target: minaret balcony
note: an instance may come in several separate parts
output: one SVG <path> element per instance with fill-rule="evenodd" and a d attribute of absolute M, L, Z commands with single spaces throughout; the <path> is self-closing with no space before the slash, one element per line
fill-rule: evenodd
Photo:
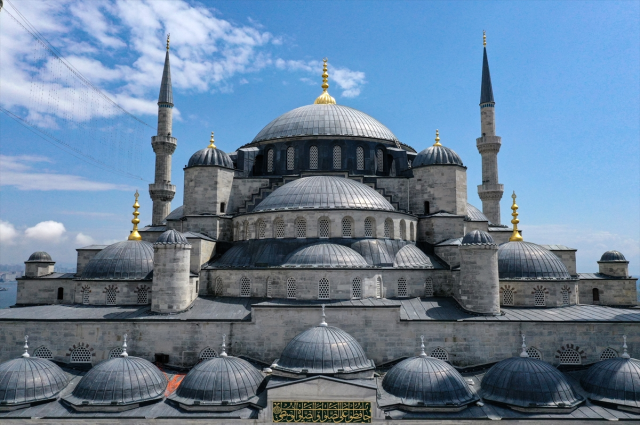
<path fill-rule="evenodd" d="M 483 184 L 478 186 L 478 194 L 481 200 L 488 199 L 501 199 L 502 195 L 504 191 L 504 184 Z"/>
<path fill-rule="evenodd" d="M 175 150 L 177 146 L 177 140 L 175 137 L 167 136 L 153 136 L 151 144 L 154 151 L 157 154 L 171 155 Z"/>
<path fill-rule="evenodd" d="M 481 154 L 485 152 L 496 152 L 496 153 L 500 150 L 501 144 L 501 136 L 482 136 L 484 137 L 477 138 L 476 141 L 477 148 Z"/>
<path fill-rule="evenodd" d="M 171 184 L 165 183 L 154 183 L 149 185 L 150 196 L 153 200 L 170 201 L 174 198 L 176 190 L 176 186 Z"/>

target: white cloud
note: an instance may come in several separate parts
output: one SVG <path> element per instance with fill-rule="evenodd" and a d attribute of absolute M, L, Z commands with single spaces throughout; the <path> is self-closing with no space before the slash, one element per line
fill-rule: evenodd
<path fill-rule="evenodd" d="M 91 236 L 83 234 L 81 232 L 77 234 L 75 238 L 75 242 L 77 245 L 82 247 L 90 245 L 95 244 L 95 241 Z"/>
<path fill-rule="evenodd" d="M 26 237 L 37 240 L 52 242 L 58 242 L 66 231 L 66 230 L 63 224 L 58 222 L 49 220 L 41 222 L 32 227 L 26 229 L 25 232 Z"/>
<path fill-rule="evenodd" d="M 333 71 L 333 78 L 339 87 L 343 89 L 342 96 L 347 97 L 356 97 L 360 94 L 362 86 L 366 83 L 365 77 L 365 73 L 360 71 L 352 71 L 346 68 L 338 68 Z"/>
<path fill-rule="evenodd" d="M 13 224 L 6 221 L 0 220 L 0 243 L 5 244 L 12 244 L 15 242 L 15 238 L 19 235 Z"/>

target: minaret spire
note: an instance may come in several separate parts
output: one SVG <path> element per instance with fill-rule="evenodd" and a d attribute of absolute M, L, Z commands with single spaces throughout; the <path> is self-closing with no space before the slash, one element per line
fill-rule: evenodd
<path fill-rule="evenodd" d="M 138 210 L 140 206 L 138 200 L 139 194 L 136 189 L 135 196 L 135 202 L 133 206 L 134 210 L 133 214 L 134 218 L 130 221 L 133 223 L 133 229 L 128 238 L 128 240 L 133 240 L 138 241 L 142 240 L 142 238 L 138 231 L 138 224 L 141 222 L 138 218 L 139 214 Z"/>
<path fill-rule="evenodd" d="M 323 93 L 315 100 L 314 104 L 336 104 L 335 99 L 329 95 L 328 90 L 329 85 L 328 82 L 328 78 L 329 76 L 327 63 L 329 59 L 325 58 L 323 60 L 323 72 L 322 76 L 323 80 L 322 89 L 323 87 Z"/>
<path fill-rule="evenodd" d="M 172 117 L 173 101 L 169 54 L 170 46 L 170 38 L 167 34 L 166 53 L 158 101 L 158 122 L 157 135 L 152 138 L 152 146 L 156 156 L 155 178 L 154 183 L 149 186 L 150 197 L 153 201 L 152 225 L 161 225 L 164 219 L 170 212 L 170 204 L 175 194 L 175 185 L 171 185 L 171 157 L 177 146 L 177 139 L 172 136 Z"/>

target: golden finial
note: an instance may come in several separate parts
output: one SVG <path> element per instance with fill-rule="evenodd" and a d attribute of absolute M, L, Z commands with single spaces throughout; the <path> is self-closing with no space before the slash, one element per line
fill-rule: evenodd
<path fill-rule="evenodd" d="M 486 47 L 486 32 L 487 31 L 483 30 L 483 46 Z"/>
<path fill-rule="evenodd" d="M 439 135 L 439 131 L 437 128 L 436 133 L 436 135 L 435 142 L 433 146 L 442 146 L 442 143 L 441 145 Z"/>
<path fill-rule="evenodd" d="M 170 45 L 170 34 L 167 34 L 167 42 L 166 47 L 167 51 L 169 51 Z"/>
<path fill-rule="evenodd" d="M 135 218 L 130 221 L 133 223 L 133 229 L 128 238 L 128 240 L 133 240 L 138 241 L 142 240 L 142 238 L 138 231 L 138 225 L 140 221 L 138 218 L 139 213 L 138 210 L 140 206 L 138 200 L 139 194 L 136 189 L 135 198 L 135 202 L 133 206 L 134 210 L 133 214 Z"/>
<path fill-rule="evenodd" d="M 323 67 L 323 72 L 322 76 L 323 80 L 322 89 L 323 87 L 323 93 L 315 100 L 314 104 L 336 104 L 335 98 L 331 97 L 327 91 L 329 86 L 328 81 L 329 74 L 328 73 L 327 63 L 328 59 L 324 57 L 323 62 L 324 62 Z"/>
<path fill-rule="evenodd" d="M 209 143 L 208 148 L 211 148 L 216 149 L 216 147 L 214 143 L 214 133 L 212 130 L 211 134 L 210 145 Z"/>
<path fill-rule="evenodd" d="M 508 241 L 514 241 L 519 242 L 523 241 L 523 238 L 518 231 L 517 226 L 519 222 L 518 215 L 517 211 L 519 207 L 516 203 L 516 195 L 514 190 L 512 197 L 513 203 L 511 209 L 513 210 L 511 223 L 513 224 L 513 232 Z"/>

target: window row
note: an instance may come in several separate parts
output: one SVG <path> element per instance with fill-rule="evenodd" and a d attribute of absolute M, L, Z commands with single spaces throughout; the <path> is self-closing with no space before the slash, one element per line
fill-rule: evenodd
<path fill-rule="evenodd" d="M 93 354 L 92 350 L 86 347 L 76 347 L 70 354 L 70 363 L 91 363 L 92 361 Z M 42 346 L 33 351 L 33 357 L 35 357 L 50 360 L 54 359 L 52 351 L 47 346 Z M 216 351 L 210 347 L 207 347 L 200 352 L 199 357 L 200 360 L 206 360 L 215 357 L 219 357 Z M 119 346 L 109 350 L 108 359 L 117 358 L 123 353 L 123 348 Z"/>
<path fill-rule="evenodd" d="M 349 216 L 342 218 L 339 235 L 332 235 L 331 228 L 331 220 L 327 217 L 322 217 L 318 219 L 317 226 L 317 237 L 322 238 L 338 237 L 347 238 L 354 238 L 355 234 L 356 226 L 353 218 Z M 258 219 L 254 224 L 250 224 L 248 220 L 241 222 L 236 222 L 234 229 L 234 240 L 267 239 L 267 225 L 266 221 L 262 219 Z M 399 222 L 399 239 L 409 241 L 415 241 L 416 230 L 414 222 L 409 222 L 408 226 L 404 219 Z M 308 234 L 308 224 L 306 219 L 302 217 L 297 217 L 294 222 L 294 234 L 296 238 L 302 238 L 313 237 Z M 363 224 L 364 237 L 371 238 L 377 238 L 377 230 L 375 217 L 366 217 Z M 270 236 L 274 238 L 285 238 L 285 221 L 281 218 L 275 218 L 272 223 Z M 383 237 L 389 239 L 394 239 L 396 238 L 393 220 L 388 217 L 384 222 L 383 233 Z"/>
<path fill-rule="evenodd" d="M 142 286 L 135 289 L 136 297 L 136 304 L 150 304 L 150 296 L 151 288 L 146 286 Z M 117 286 L 110 285 L 104 288 L 105 304 L 108 305 L 117 305 L 117 295 L 119 291 Z M 90 286 L 86 285 L 81 288 L 82 300 L 82 304 L 88 305 L 92 302 L 90 296 L 91 290 Z"/>
<path fill-rule="evenodd" d="M 332 169 L 337 170 L 343 169 L 343 162 L 342 147 L 338 145 L 334 145 L 332 149 Z M 314 145 L 310 147 L 308 152 L 309 164 L 309 169 L 315 170 L 319 168 L 319 147 Z M 289 146 L 286 150 L 286 170 L 291 171 L 295 169 L 296 163 L 295 147 Z M 356 149 L 356 170 L 361 171 L 365 169 L 365 152 L 363 147 L 359 146 Z M 376 149 L 376 171 L 382 172 L 384 168 L 384 153 L 383 149 Z M 267 154 L 267 173 L 274 173 L 274 158 L 275 154 L 274 149 L 268 149 Z"/>
<path fill-rule="evenodd" d="M 533 300 L 533 305 L 536 306 L 542 307 L 546 306 L 549 299 L 549 291 L 545 288 L 541 286 L 535 287 L 531 293 Z M 501 305 L 507 306 L 511 306 L 515 305 L 515 294 L 517 293 L 516 289 L 507 286 L 500 289 L 501 295 Z M 560 289 L 561 305 L 566 306 L 571 305 L 571 289 L 567 286 Z"/>

